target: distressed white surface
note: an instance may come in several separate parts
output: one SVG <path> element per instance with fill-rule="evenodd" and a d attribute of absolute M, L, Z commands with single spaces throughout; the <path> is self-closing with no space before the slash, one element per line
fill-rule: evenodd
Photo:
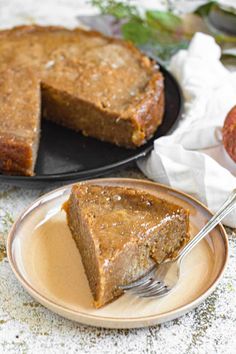
<path fill-rule="evenodd" d="M 179 319 L 160 326 L 153 326 L 147 329 L 127 330 L 118 330 L 98 329 L 85 326 L 66 320 L 52 313 L 35 302 L 23 289 L 16 280 L 9 266 L 4 249 L 4 239 L 13 219 L 15 219 L 23 209 L 39 196 L 46 191 L 46 188 L 28 189 L 0 184 L 0 328 L 0 353 L 114 353 L 152 353 L 179 354 L 218 353 L 231 354 L 235 353 L 236 341 L 236 233 L 229 231 L 230 245 L 230 260 L 226 273 L 217 290 L 201 305 L 195 310 Z M 76 17 L 80 12 L 81 6 L 85 2 L 80 0 L 23 0 L 0 0 L 0 27 L 3 28 L 15 25 L 36 22 L 43 24 L 62 24 L 72 27 L 77 25 Z M 119 176 L 142 177 L 140 173 L 126 170 L 118 174 Z M 90 7 L 86 6 L 87 14 L 91 11 Z M 58 187 L 54 184 L 50 189 Z"/>
<path fill-rule="evenodd" d="M 206 301 L 195 310 L 177 320 L 161 325 L 143 329 L 125 330 L 115 330 L 101 329 L 84 326 L 64 319 L 52 313 L 34 301 L 23 289 L 16 280 L 5 257 L 0 262 L 0 353 L 110 353 L 151 353 L 180 354 L 217 353 L 231 354 L 235 353 L 236 343 L 236 329 L 235 324 L 236 316 L 236 233 L 228 229 L 230 241 L 230 255 L 229 264 L 224 277 L 217 289 Z M 14 220 L 24 208 L 32 201 L 46 191 L 46 188 L 34 190 L 2 185 L 0 195 L 0 231 L 5 237 L 11 223 L 11 216 Z M 125 170 L 116 175 L 140 178 L 144 177 L 136 170 Z M 3 243 L 3 238 L 0 242 L 0 260 L 4 256 Z"/>

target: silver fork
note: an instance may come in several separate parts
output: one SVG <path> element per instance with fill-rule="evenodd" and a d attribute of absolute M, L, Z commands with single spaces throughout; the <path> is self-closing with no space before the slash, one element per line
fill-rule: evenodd
<path fill-rule="evenodd" d="M 119 287 L 126 292 L 131 293 L 140 297 L 149 298 L 158 298 L 167 295 L 175 287 L 178 282 L 180 275 L 180 269 L 181 263 L 184 257 L 225 217 L 233 210 L 236 205 L 236 190 L 235 188 L 228 198 L 219 210 L 200 231 L 180 252 L 176 258 L 172 260 L 167 260 L 159 265 L 155 265 L 151 271 L 146 275 L 138 280 L 127 285 Z"/>

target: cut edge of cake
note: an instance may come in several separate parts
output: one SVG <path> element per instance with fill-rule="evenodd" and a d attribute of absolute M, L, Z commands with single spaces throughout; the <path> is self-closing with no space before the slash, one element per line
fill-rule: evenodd
<path fill-rule="evenodd" d="M 41 98 L 39 78 L 31 68 L 17 68 L 10 68 L 4 72 L 0 72 L 0 115 L 5 119 L 1 121 L 0 134 L 0 170 L 7 174 L 18 175 L 20 174 L 30 176 L 34 175 L 34 169 L 37 157 L 40 135 Z M 22 91 L 18 93 L 19 87 Z M 22 117 L 20 115 L 22 111 Z"/>
<path fill-rule="evenodd" d="M 165 201 L 167 207 L 173 206 L 177 216 L 175 220 L 165 223 L 158 231 L 160 237 L 152 237 L 152 239 L 139 242 L 131 240 L 125 244 L 121 251 L 117 252 L 112 259 L 105 260 L 101 258 L 101 246 L 94 235 L 94 231 L 90 228 L 92 224 L 90 222 L 87 208 L 86 211 L 86 216 L 83 212 L 83 206 L 80 205 L 80 198 L 84 198 L 81 194 L 87 188 L 93 188 L 93 185 L 82 184 L 73 186 L 69 200 L 63 205 L 67 215 L 67 221 L 73 237 L 79 250 L 90 287 L 94 300 L 94 307 L 99 308 L 119 297 L 123 292 L 118 285 L 125 285 L 136 280 L 144 275 L 153 267 L 155 263 L 161 263 L 164 259 L 174 257 L 182 247 L 189 239 L 189 212 L 183 208 Z M 153 195 L 137 189 L 117 187 L 106 187 L 96 186 L 98 193 L 107 188 L 114 191 L 115 195 L 120 194 L 122 189 L 125 195 L 127 192 L 127 198 L 135 192 L 138 198 L 146 198 L 154 203 L 161 200 Z M 179 238 L 177 242 L 173 242 L 173 247 L 161 250 L 162 245 L 160 240 L 170 233 L 175 233 L 179 233 Z M 170 241 L 172 236 L 168 236 Z"/>

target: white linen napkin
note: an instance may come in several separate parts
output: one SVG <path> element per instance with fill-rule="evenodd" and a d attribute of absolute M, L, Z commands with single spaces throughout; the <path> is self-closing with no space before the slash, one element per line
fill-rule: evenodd
<path fill-rule="evenodd" d="M 156 139 L 154 143 L 154 148 L 150 155 L 137 163 L 139 167 L 145 175 L 154 180 L 181 190 L 192 195 L 207 205 L 212 212 L 216 212 L 232 190 L 236 187 L 236 164 L 230 159 L 225 151 L 221 142 L 221 130 L 225 118 L 230 109 L 236 104 L 236 72 L 229 72 L 220 61 L 221 52 L 213 37 L 202 33 L 196 33 L 191 42 L 188 50 L 181 50 L 171 59 L 170 70 L 176 78 L 182 89 L 185 101 L 184 112 L 177 127 L 172 134 Z M 231 227 L 236 227 L 236 209 L 224 219 L 224 224 Z"/>

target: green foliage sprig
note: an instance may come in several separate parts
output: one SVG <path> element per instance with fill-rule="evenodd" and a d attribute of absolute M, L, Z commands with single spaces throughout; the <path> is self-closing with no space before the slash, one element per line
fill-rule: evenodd
<path fill-rule="evenodd" d="M 186 48 L 196 30 L 196 22 L 197 24 L 197 30 L 201 30 L 214 36 L 217 42 L 224 48 L 236 44 L 236 34 L 228 34 L 221 32 L 218 28 L 213 28 L 212 24 L 218 24 L 222 28 L 226 23 L 226 30 L 230 31 L 230 25 L 236 28 L 236 14 L 234 9 L 221 6 L 217 1 L 209 1 L 195 10 L 194 14 L 191 14 L 192 27 L 186 24 L 186 15 L 179 16 L 170 11 L 149 10 L 141 11 L 128 0 L 124 2 L 116 0 L 91 0 L 90 3 L 98 8 L 102 14 L 108 14 L 114 16 L 117 20 L 121 20 L 121 33 L 124 39 L 132 41 L 137 46 L 152 48 L 152 52 L 157 54 L 160 59 L 166 61 L 176 52 L 182 48 Z"/>

